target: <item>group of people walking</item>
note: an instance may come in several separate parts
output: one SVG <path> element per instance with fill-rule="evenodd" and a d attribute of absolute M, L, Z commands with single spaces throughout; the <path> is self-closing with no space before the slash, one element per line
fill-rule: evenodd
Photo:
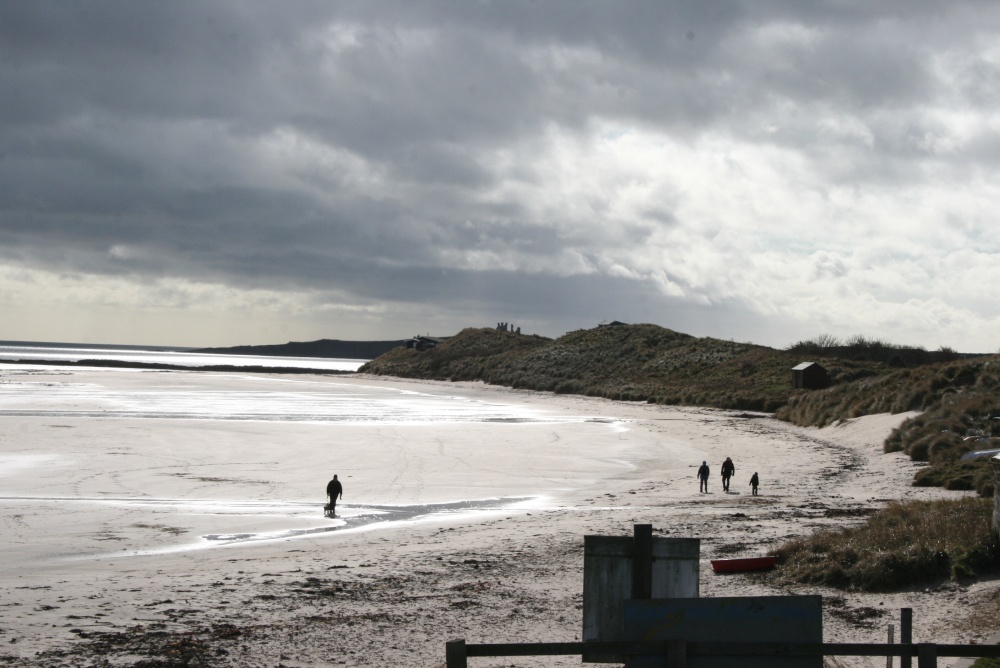
<path fill-rule="evenodd" d="M 735 464 L 730 457 L 727 456 L 721 467 L 721 472 L 723 488 L 725 492 L 729 491 L 731 478 L 735 475 Z M 705 460 L 698 469 L 697 476 L 699 480 L 699 491 L 703 493 L 708 493 L 708 480 L 710 476 L 710 469 Z M 748 485 L 751 486 L 753 495 L 758 495 L 759 479 L 758 473 L 754 472 Z"/>
<path fill-rule="evenodd" d="M 324 509 L 327 517 L 336 517 L 336 502 L 343 496 L 343 487 L 336 474 L 327 485 L 326 492 L 329 500 Z M 721 471 L 723 491 L 729 492 L 731 479 L 735 473 L 735 464 L 729 456 L 721 465 Z M 697 472 L 697 476 L 699 480 L 699 492 L 708 493 L 708 480 L 710 476 L 710 470 L 707 461 L 703 461 Z M 759 479 L 758 473 L 754 472 L 749 482 L 753 495 L 758 495 Z"/>

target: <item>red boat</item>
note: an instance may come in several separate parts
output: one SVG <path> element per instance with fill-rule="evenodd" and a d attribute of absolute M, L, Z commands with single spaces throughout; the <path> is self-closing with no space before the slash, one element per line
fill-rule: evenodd
<path fill-rule="evenodd" d="M 776 563 L 776 558 L 771 556 L 764 556 L 760 557 L 753 557 L 711 560 L 713 570 L 717 573 L 725 573 L 742 572 L 766 570 L 773 568 Z"/>

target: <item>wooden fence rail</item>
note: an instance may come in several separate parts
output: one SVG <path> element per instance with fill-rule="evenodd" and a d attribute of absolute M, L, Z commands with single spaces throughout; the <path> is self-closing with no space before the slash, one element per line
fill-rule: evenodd
<path fill-rule="evenodd" d="M 1000 645 L 964 645 L 923 643 L 915 644 L 809 643 L 769 643 L 660 641 L 522 643 L 499 643 L 467 644 L 463 638 L 446 642 L 446 668 L 467 668 L 469 657 L 495 657 L 581 655 L 588 653 L 631 655 L 657 655 L 669 658 L 670 668 L 685 668 L 687 656 L 856 656 L 917 658 L 918 668 L 937 668 L 937 657 L 1000 657 Z"/>

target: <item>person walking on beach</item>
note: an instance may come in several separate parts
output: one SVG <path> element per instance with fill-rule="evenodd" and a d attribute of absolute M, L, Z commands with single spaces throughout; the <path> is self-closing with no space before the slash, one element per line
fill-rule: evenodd
<path fill-rule="evenodd" d="M 758 495 L 759 478 L 757 472 L 754 472 L 751 478 L 749 483 L 752 488 L 752 495 Z"/>
<path fill-rule="evenodd" d="M 702 465 L 699 468 L 697 474 L 700 482 L 698 491 L 707 493 L 708 491 L 707 486 L 710 473 L 710 470 L 707 464 L 707 461 L 703 461 Z"/>
<path fill-rule="evenodd" d="M 335 473 L 332 480 L 328 482 L 326 492 L 329 497 L 329 512 L 331 517 L 336 517 L 335 508 L 337 499 L 342 497 L 343 487 L 336 474 Z"/>
<path fill-rule="evenodd" d="M 724 491 L 728 492 L 729 488 L 730 478 L 735 474 L 735 465 L 729 456 L 728 456 L 721 466 L 721 472 Z"/>

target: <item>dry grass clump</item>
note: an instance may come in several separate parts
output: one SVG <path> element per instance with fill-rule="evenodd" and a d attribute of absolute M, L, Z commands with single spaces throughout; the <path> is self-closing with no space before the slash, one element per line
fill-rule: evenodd
<path fill-rule="evenodd" d="M 992 530 L 992 502 L 986 499 L 966 498 L 958 500 L 895 502 L 873 515 L 863 525 L 845 529 L 825 531 L 787 543 L 773 553 L 779 560 L 779 579 L 800 583 L 819 584 L 840 588 L 870 591 L 887 591 L 934 582 L 949 578 L 965 579 L 1000 569 L 1000 542 Z"/>
<path fill-rule="evenodd" d="M 994 492 L 994 476 L 989 459 L 960 462 L 961 456 L 967 452 L 1000 448 L 1000 396 L 992 385 L 981 389 L 982 383 L 978 382 L 964 392 L 948 392 L 933 406 L 923 413 L 904 422 L 891 433 L 884 445 L 885 452 L 904 451 L 915 461 L 927 461 L 931 465 L 915 474 L 914 486 L 939 486 L 955 490 L 975 490 L 982 496 L 992 496 Z"/>
<path fill-rule="evenodd" d="M 1000 418 L 1000 400 L 993 384 L 982 387 L 971 387 L 960 393 L 955 391 L 944 393 L 934 405 L 920 415 L 908 420 L 895 429 L 886 440 L 885 452 L 900 451 L 906 452 L 914 460 L 936 462 L 954 459 L 971 450 L 988 449 L 999 445 L 990 445 L 989 439 L 1000 437 Z"/>
<path fill-rule="evenodd" d="M 918 471 L 914 478 L 913 485 L 920 487 L 940 487 L 955 491 L 975 491 L 982 497 L 992 497 L 994 493 L 994 483 L 995 475 L 992 461 L 988 458 L 981 458 L 965 462 L 955 460 L 941 463 L 933 466 L 929 466 Z"/>

